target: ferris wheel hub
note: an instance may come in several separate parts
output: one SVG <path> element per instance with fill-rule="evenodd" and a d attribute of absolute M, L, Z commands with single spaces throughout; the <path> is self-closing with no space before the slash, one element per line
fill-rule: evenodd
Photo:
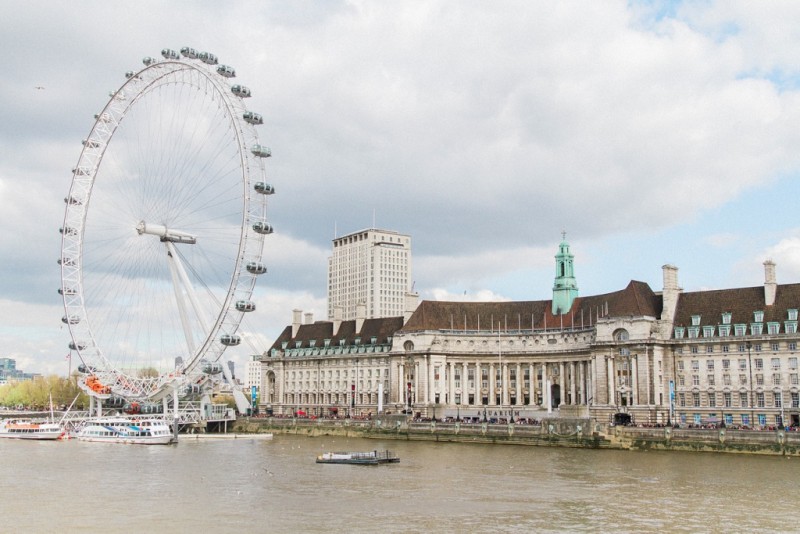
<path fill-rule="evenodd" d="M 190 244 L 196 244 L 197 240 L 195 235 L 182 231 L 169 228 L 163 225 L 148 223 L 144 221 L 140 221 L 136 228 L 138 235 L 146 234 L 159 236 L 162 242 L 168 242 Z"/>

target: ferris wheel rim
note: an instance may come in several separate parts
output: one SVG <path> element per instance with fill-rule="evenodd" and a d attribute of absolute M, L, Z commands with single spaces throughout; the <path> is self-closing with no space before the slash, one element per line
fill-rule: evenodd
<path fill-rule="evenodd" d="M 265 183 L 255 181 L 253 174 L 264 175 L 263 156 L 256 153 L 255 147 L 263 148 L 259 143 L 254 121 L 248 120 L 247 114 L 256 115 L 244 106 L 241 95 L 231 91 L 225 73 L 204 62 L 196 62 L 187 57 L 166 57 L 164 61 L 145 61 L 145 68 L 126 74 L 127 79 L 116 91 L 112 91 L 108 102 L 97 116 L 78 159 L 68 194 L 62 230 L 61 265 L 61 292 L 64 303 L 65 314 L 62 320 L 68 327 L 72 338 L 70 349 L 74 349 L 92 374 L 101 375 L 108 390 L 97 395 L 112 394 L 139 398 L 156 396 L 166 385 L 180 380 L 181 376 L 194 370 L 205 360 L 218 361 L 225 349 L 235 337 L 244 312 L 249 310 L 239 306 L 240 302 L 250 303 L 256 278 L 262 271 L 250 271 L 250 264 L 261 266 L 265 229 L 270 227 L 266 221 L 266 196 L 252 194 L 255 185 Z M 83 268 L 86 222 L 94 188 L 94 178 L 101 168 L 106 152 L 127 115 L 144 95 L 168 83 L 177 72 L 202 78 L 225 110 L 235 134 L 241 173 L 241 220 L 237 251 L 230 267 L 230 282 L 213 324 L 195 351 L 189 355 L 183 367 L 154 377 L 132 377 L 106 356 L 95 337 L 84 298 L 84 272 Z M 186 78 L 180 83 L 190 83 Z"/>

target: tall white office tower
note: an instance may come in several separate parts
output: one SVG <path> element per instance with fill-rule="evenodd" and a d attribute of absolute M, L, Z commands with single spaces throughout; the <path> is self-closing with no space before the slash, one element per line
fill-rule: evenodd
<path fill-rule="evenodd" d="M 406 308 L 405 297 L 411 289 L 411 237 L 394 231 L 373 228 L 359 231 L 333 240 L 333 248 L 328 267 L 328 319 L 352 320 L 357 318 L 357 308 L 360 303 L 365 307 L 366 318 L 376 318 L 402 316 Z"/>

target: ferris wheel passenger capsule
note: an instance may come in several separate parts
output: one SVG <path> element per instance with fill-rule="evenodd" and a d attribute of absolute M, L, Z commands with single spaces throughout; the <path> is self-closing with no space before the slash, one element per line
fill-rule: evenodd
<path fill-rule="evenodd" d="M 203 373 L 208 374 L 218 374 L 222 372 L 222 367 L 220 363 L 205 362 L 202 368 Z"/>
<path fill-rule="evenodd" d="M 70 315 L 68 316 L 64 316 L 62 317 L 62 321 L 64 324 L 68 324 L 73 325 L 78 324 L 80 321 L 80 317 L 76 315 Z"/>
<path fill-rule="evenodd" d="M 142 61 L 145 66 L 149 66 L 158 62 L 158 60 L 154 58 L 147 56 L 148 57 L 144 57 Z"/>
<path fill-rule="evenodd" d="M 265 274 L 267 271 L 267 267 L 263 263 L 257 262 L 250 262 L 246 265 L 246 269 L 249 273 L 258 275 L 261 274 Z"/>
<path fill-rule="evenodd" d="M 224 77 L 228 78 L 232 78 L 236 76 L 234 68 L 230 66 L 226 65 L 219 65 L 217 68 L 217 73 Z"/>
<path fill-rule="evenodd" d="M 261 115 L 257 113 L 251 111 L 247 111 L 243 113 L 243 119 L 250 124 L 257 125 L 263 125 L 263 119 Z"/>
<path fill-rule="evenodd" d="M 255 156 L 260 157 L 271 157 L 271 148 L 258 144 L 251 146 L 251 151 Z"/>
<path fill-rule="evenodd" d="M 275 191 L 272 185 L 265 182 L 257 182 L 254 186 L 255 191 L 261 194 L 269 195 L 274 194 Z"/>
<path fill-rule="evenodd" d="M 188 47 L 182 47 L 180 53 L 185 57 L 191 59 L 197 59 L 198 57 L 198 53 L 194 48 Z"/>
<path fill-rule="evenodd" d="M 70 266 L 74 266 L 75 264 L 74 260 L 73 259 L 68 257 L 63 257 L 65 258 L 60 258 L 56 261 L 59 265 Z"/>
<path fill-rule="evenodd" d="M 73 196 L 69 196 L 64 198 L 64 200 L 65 204 L 74 205 L 79 205 L 83 204 L 83 201 L 79 198 Z"/>
<path fill-rule="evenodd" d="M 162 49 L 161 54 L 165 59 L 179 59 L 179 54 L 175 51 L 174 50 L 165 48 L 166 49 Z"/>
<path fill-rule="evenodd" d="M 197 57 L 203 62 L 210 65 L 217 65 L 218 61 L 217 57 L 213 54 L 208 52 L 201 52 Z"/>
<path fill-rule="evenodd" d="M 241 312 L 250 312 L 255 310 L 256 306 L 254 302 L 246 300 L 238 300 L 235 305 L 236 309 Z"/>
<path fill-rule="evenodd" d="M 248 87 L 236 84 L 231 87 L 231 92 L 235 95 L 244 98 L 251 97 L 251 92 Z"/>
<path fill-rule="evenodd" d="M 70 350 L 81 350 L 85 349 L 86 345 L 84 342 L 79 342 L 77 343 L 73 341 L 68 344 Z"/>
<path fill-rule="evenodd" d="M 261 221 L 253 224 L 253 228 L 257 233 L 267 235 L 273 233 L 273 227 L 268 223 Z"/>
<path fill-rule="evenodd" d="M 226 346 L 236 346 L 240 344 L 241 340 L 240 336 L 237 335 L 223 334 L 220 339 L 221 343 Z"/>
<path fill-rule="evenodd" d="M 74 288 L 66 287 L 64 288 L 59 288 L 58 290 L 58 294 L 63 296 L 66 295 L 70 296 L 76 294 L 76 290 Z"/>
<path fill-rule="evenodd" d="M 80 176 L 87 176 L 91 174 L 91 169 L 87 167 L 77 167 L 72 169 L 73 174 Z"/>
<path fill-rule="evenodd" d="M 73 236 L 77 235 L 77 230 L 74 228 L 70 227 L 66 226 L 68 227 L 63 227 L 59 228 L 59 232 L 63 235 Z"/>
<path fill-rule="evenodd" d="M 98 148 L 103 145 L 102 144 L 101 142 L 91 139 L 87 139 L 82 141 L 82 145 L 83 145 L 88 148 Z"/>
<path fill-rule="evenodd" d="M 103 113 L 99 114 L 95 114 L 94 117 L 95 119 L 100 121 L 101 122 L 107 123 L 111 121 L 111 116 L 107 113 Z"/>

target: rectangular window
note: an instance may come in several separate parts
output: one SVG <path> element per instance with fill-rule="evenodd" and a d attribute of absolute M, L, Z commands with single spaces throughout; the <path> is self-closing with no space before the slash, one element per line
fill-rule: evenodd
<path fill-rule="evenodd" d="M 709 338 L 714 336 L 714 326 L 704 326 L 703 329 L 703 337 Z"/>
<path fill-rule="evenodd" d="M 760 408 L 766 407 L 765 406 L 765 396 L 763 392 L 757 392 L 756 395 L 756 406 Z"/>
<path fill-rule="evenodd" d="M 745 385 L 747 382 L 747 378 L 745 374 L 740 374 L 739 377 L 739 384 L 741 385 Z"/>
<path fill-rule="evenodd" d="M 781 366 L 780 362 L 780 358 L 772 358 L 771 361 L 771 365 L 773 370 L 780 370 Z"/>
<path fill-rule="evenodd" d="M 779 344 L 777 343 L 772 343 L 771 346 L 771 350 L 774 352 L 776 352 L 780 350 Z"/>
<path fill-rule="evenodd" d="M 706 352 L 709 353 L 713 353 L 714 351 L 714 347 L 712 345 L 708 345 L 707 347 L 706 345 Z"/>
<path fill-rule="evenodd" d="M 691 318 L 691 322 L 692 326 L 696 326 L 700 325 L 700 319 L 701 319 L 700 315 L 692 315 Z"/>
<path fill-rule="evenodd" d="M 691 362 L 691 366 L 692 370 L 699 370 L 699 360 L 692 360 Z"/>
<path fill-rule="evenodd" d="M 738 366 L 740 370 L 744 370 L 747 369 L 747 360 L 745 359 L 739 359 L 738 362 Z"/>
<path fill-rule="evenodd" d="M 692 377 L 692 381 L 694 386 L 699 386 L 699 375 L 693 375 Z"/>
<path fill-rule="evenodd" d="M 730 360 L 728 359 L 723 359 L 722 362 L 722 366 L 724 370 L 728 370 L 730 367 Z"/>
<path fill-rule="evenodd" d="M 745 392 L 740 392 L 739 397 L 740 403 L 740 407 L 745 408 L 749 407 L 748 406 L 748 394 Z"/>
<path fill-rule="evenodd" d="M 699 327 L 689 327 L 688 330 L 688 336 L 691 340 L 692 339 L 698 338 L 699 334 Z"/>
<path fill-rule="evenodd" d="M 679 393 L 679 406 L 684 407 L 686 406 L 685 394 L 683 393 Z"/>
<path fill-rule="evenodd" d="M 729 351 L 729 345 L 722 345 L 722 352 L 724 353 L 728 353 Z"/>
<path fill-rule="evenodd" d="M 800 393 L 796 392 L 792 392 L 791 395 L 791 406 L 792 408 L 796 408 L 800 407 Z"/>
<path fill-rule="evenodd" d="M 746 332 L 746 325 L 742 324 L 738 324 L 734 326 L 734 332 L 735 336 L 740 337 L 744 336 Z M 740 351 L 742 350 L 741 348 Z"/>
<path fill-rule="evenodd" d="M 773 394 L 774 400 L 774 408 L 778 408 L 782 407 L 782 397 L 781 393 L 775 393 Z"/>
<path fill-rule="evenodd" d="M 678 339 L 683 339 L 684 337 L 685 332 L 685 328 L 681 327 L 675 327 L 674 332 L 675 338 Z"/>
<path fill-rule="evenodd" d="M 723 395 L 724 407 L 731 407 L 732 405 L 732 394 L 729 392 L 725 392 Z"/>
<path fill-rule="evenodd" d="M 788 319 L 792 321 L 797 321 L 798 317 L 798 310 L 796 309 L 788 309 L 787 312 Z"/>
<path fill-rule="evenodd" d="M 762 335 L 763 329 L 763 324 L 761 323 L 751 323 L 750 327 L 751 329 L 751 335 L 758 336 Z"/>
<path fill-rule="evenodd" d="M 791 385 L 796 386 L 798 385 L 798 375 L 797 373 L 794 373 L 790 374 L 790 381 Z"/>
<path fill-rule="evenodd" d="M 690 352 L 693 354 L 697 354 L 698 352 L 698 348 L 697 346 L 693 346 L 690 348 Z"/>
<path fill-rule="evenodd" d="M 715 377 L 713 374 L 709 374 L 708 376 L 707 374 L 707 384 L 712 386 L 715 385 Z"/>
<path fill-rule="evenodd" d="M 713 371 L 715 367 L 715 363 L 714 360 L 707 360 L 707 369 L 711 371 Z"/>
<path fill-rule="evenodd" d="M 709 406 L 710 407 L 716 407 L 716 394 L 712 392 L 708 394 Z"/>
<path fill-rule="evenodd" d="M 723 312 L 722 315 L 722 320 L 723 324 L 727 325 L 730 324 L 732 315 L 730 312 Z"/>
<path fill-rule="evenodd" d="M 761 386 L 763 386 L 764 382 L 763 374 L 756 374 L 756 385 Z"/>
<path fill-rule="evenodd" d="M 679 375 L 678 378 L 678 382 L 679 386 L 684 386 L 685 384 L 684 375 Z"/>
<path fill-rule="evenodd" d="M 693 402 L 693 406 L 695 407 L 699 407 L 700 405 L 700 396 L 699 392 L 693 392 L 692 394 Z"/>
<path fill-rule="evenodd" d="M 776 373 L 772 375 L 772 382 L 773 386 L 777 386 L 781 385 L 781 375 L 778 373 Z"/>
<path fill-rule="evenodd" d="M 755 369 L 759 370 L 763 369 L 763 359 L 761 358 L 757 358 L 754 360 L 755 364 Z"/>
<path fill-rule="evenodd" d="M 678 361 L 677 366 L 678 364 L 678 370 L 683 371 L 684 369 L 684 361 L 680 360 L 682 361 Z"/>
<path fill-rule="evenodd" d="M 730 386 L 731 384 L 731 378 L 729 374 L 724 374 L 723 377 L 723 384 L 726 386 Z"/>

